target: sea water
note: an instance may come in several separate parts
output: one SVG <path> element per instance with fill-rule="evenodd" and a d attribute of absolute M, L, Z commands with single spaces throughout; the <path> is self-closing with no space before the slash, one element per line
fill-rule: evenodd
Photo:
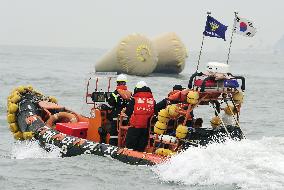
<path fill-rule="evenodd" d="M 0 46 L 0 53 L 0 186 L 1 190 L 19 189 L 23 190 L 34 189 L 38 190 L 45 189 L 102 189 L 106 190 L 125 189 L 193 189 L 215 190 L 248 189 L 284 189 L 284 87 L 284 55 L 271 52 L 253 52 L 249 49 L 245 52 L 232 52 L 230 63 L 232 73 L 246 76 L 246 85 L 245 100 L 241 112 L 240 124 L 247 138 L 240 142 L 228 141 L 222 144 L 212 144 L 205 148 L 190 148 L 163 164 L 155 166 L 131 166 L 112 159 L 91 155 L 85 155 L 68 158 L 60 158 L 59 150 L 55 147 L 49 153 L 40 148 L 37 142 L 16 142 L 8 129 L 6 118 L 6 98 L 14 87 L 31 84 L 35 88 L 45 94 L 57 97 L 60 104 L 80 113 L 88 114 L 88 110 L 84 102 L 84 96 L 89 73 L 94 71 L 94 63 L 106 51 L 99 49 L 75 48 L 59 48 L 12 46 Z M 174 84 L 180 84 L 186 87 L 190 76 L 195 70 L 197 53 L 191 53 L 184 70 L 180 75 L 154 74 L 147 77 L 129 76 L 128 86 L 132 90 L 136 82 L 143 79 L 150 86 L 157 101 L 165 97 Z M 201 58 L 201 64 L 198 68 L 204 69 L 206 61 L 226 61 L 226 54 L 222 52 L 204 52 Z M 205 125 L 209 125 L 209 121 L 214 111 L 201 108 L 200 112 L 195 113 L 203 117 Z"/>

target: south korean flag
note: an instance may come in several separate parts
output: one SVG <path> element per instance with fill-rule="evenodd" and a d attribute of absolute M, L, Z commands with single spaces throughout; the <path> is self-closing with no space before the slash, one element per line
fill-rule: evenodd
<path fill-rule="evenodd" d="M 236 34 L 241 34 L 241 35 L 249 37 L 253 37 L 254 36 L 256 32 L 256 28 L 254 26 L 253 22 L 247 19 L 236 16 L 235 18 L 234 25 L 234 32 L 238 33 Z"/>

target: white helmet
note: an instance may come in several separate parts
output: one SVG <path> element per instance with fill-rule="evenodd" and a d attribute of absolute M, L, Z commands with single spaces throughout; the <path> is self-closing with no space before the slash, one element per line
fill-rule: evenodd
<path fill-rule="evenodd" d="M 147 87 L 147 83 L 144 81 L 139 81 L 136 85 L 135 87 L 138 88 Z"/>
<path fill-rule="evenodd" d="M 127 82 L 127 78 L 126 75 L 122 74 L 120 74 L 119 76 L 118 74 L 116 81 L 119 82 Z"/>

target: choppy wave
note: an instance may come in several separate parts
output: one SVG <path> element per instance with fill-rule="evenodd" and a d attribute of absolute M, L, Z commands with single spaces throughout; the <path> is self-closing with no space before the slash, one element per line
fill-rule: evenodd
<path fill-rule="evenodd" d="M 11 152 L 11 158 L 18 159 L 37 158 L 59 158 L 60 156 L 60 149 L 56 147 L 50 147 L 50 151 L 46 151 L 41 147 L 40 147 L 38 142 L 36 141 L 17 141 L 13 146 Z"/>
<path fill-rule="evenodd" d="M 242 189 L 284 189 L 284 137 L 264 137 L 259 140 L 249 140 L 247 139 L 240 142 L 232 141 L 228 141 L 222 144 L 210 144 L 207 148 L 195 147 L 191 148 L 184 152 L 175 156 L 166 163 L 154 167 L 153 170 L 158 175 L 161 180 L 174 182 L 192 186 L 215 186 L 232 185 Z"/>

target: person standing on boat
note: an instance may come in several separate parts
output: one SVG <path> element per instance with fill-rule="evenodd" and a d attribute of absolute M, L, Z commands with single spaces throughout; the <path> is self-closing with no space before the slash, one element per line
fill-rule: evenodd
<path fill-rule="evenodd" d="M 144 81 L 139 81 L 141 82 L 138 82 L 134 90 L 134 94 L 132 99 L 129 102 L 128 106 L 126 108 L 125 113 L 129 118 L 130 116 L 130 126 L 131 126 L 128 130 L 126 137 L 126 147 L 137 151 L 143 152 L 148 143 L 149 131 L 148 131 L 150 119 L 154 113 L 155 105 L 155 101 L 152 94 L 151 90 Z"/>
<path fill-rule="evenodd" d="M 111 122 L 111 128 L 109 132 L 110 133 L 110 137 L 109 144 L 114 145 L 116 146 L 118 141 L 117 121 L 118 113 L 119 115 L 123 108 L 125 108 L 132 95 L 130 91 L 127 90 L 127 86 L 126 85 L 127 79 L 126 75 L 122 74 L 120 74 L 119 76 L 118 74 L 117 81 L 116 79 L 117 85 L 116 90 L 112 93 L 107 101 L 112 110 L 111 113 L 108 118 Z"/>

